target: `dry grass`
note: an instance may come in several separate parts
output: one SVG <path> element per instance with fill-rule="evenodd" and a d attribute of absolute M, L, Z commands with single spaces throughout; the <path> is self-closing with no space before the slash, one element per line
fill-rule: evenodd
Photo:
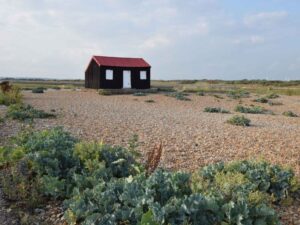
<path fill-rule="evenodd" d="M 153 173 L 158 166 L 161 160 L 163 150 L 162 146 L 162 142 L 159 142 L 161 143 L 147 153 L 147 158 L 145 167 L 147 172 L 147 174 L 149 174 Z"/>

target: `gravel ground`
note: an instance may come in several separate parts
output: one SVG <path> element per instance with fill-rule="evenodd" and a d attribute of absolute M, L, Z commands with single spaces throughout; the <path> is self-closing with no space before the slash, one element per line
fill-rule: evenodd
<path fill-rule="evenodd" d="M 85 140 L 101 140 L 111 144 L 126 145 L 131 137 L 136 133 L 139 137 L 140 144 L 139 148 L 143 155 L 162 140 L 163 146 L 163 157 L 160 165 L 167 168 L 191 171 L 213 162 L 243 159 L 262 158 L 268 161 L 290 167 L 300 176 L 300 118 L 293 118 L 282 116 L 282 112 L 290 110 L 300 115 L 300 96 L 282 96 L 274 101 L 283 102 L 283 105 L 273 106 L 253 102 L 254 96 L 241 100 L 243 105 L 260 105 L 273 111 L 276 115 L 257 115 L 251 114 L 245 115 L 252 120 L 252 127 L 240 127 L 227 124 L 226 120 L 236 114 L 233 110 L 240 100 L 233 100 L 221 94 L 224 98 L 220 99 L 213 96 L 199 96 L 193 95 L 189 96 L 192 101 L 179 101 L 174 98 L 165 96 L 161 94 L 154 94 L 140 97 L 129 95 L 107 96 L 100 96 L 96 91 L 90 90 L 75 91 L 67 90 L 49 91 L 43 94 L 33 94 L 29 92 L 24 93 L 25 102 L 45 111 L 55 111 L 58 116 L 57 119 L 36 120 L 36 128 L 41 129 L 61 125 L 78 137 Z M 7 137 L 15 134 L 21 127 L 20 123 L 8 121 L 0 126 L 0 137 Z M 222 114 L 204 113 L 203 108 L 208 107 L 220 107 L 230 110 L 232 114 Z M 292 212 L 297 217 L 284 224 L 296 224 L 299 219 L 299 201 Z M 5 109 L 0 109 L 0 115 L 5 113 Z M 154 100 L 154 103 L 145 103 L 150 99 Z M 2 138 L 1 143 L 5 142 L 6 138 Z"/>

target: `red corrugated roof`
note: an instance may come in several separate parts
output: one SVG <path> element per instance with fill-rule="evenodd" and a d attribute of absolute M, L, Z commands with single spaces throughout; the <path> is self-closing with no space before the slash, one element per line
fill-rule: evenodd
<path fill-rule="evenodd" d="M 99 66 L 101 65 L 106 66 L 125 67 L 152 67 L 142 58 L 129 58 L 117 57 L 99 56 L 93 56 L 93 58 Z"/>

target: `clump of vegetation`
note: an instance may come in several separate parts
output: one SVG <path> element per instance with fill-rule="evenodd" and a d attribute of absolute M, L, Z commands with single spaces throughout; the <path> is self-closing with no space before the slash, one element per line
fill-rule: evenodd
<path fill-rule="evenodd" d="M 227 120 L 227 123 L 234 125 L 241 126 L 250 126 L 251 120 L 243 116 L 236 115 L 231 118 Z"/>
<path fill-rule="evenodd" d="M 7 117 L 14 119 L 23 121 L 28 120 L 32 120 L 35 118 L 54 118 L 55 116 L 55 115 L 51 113 L 47 113 L 42 110 L 41 110 L 36 109 L 30 105 L 18 104 L 12 104 L 14 105 L 10 105 L 7 112 Z"/>
<path fill-rule="evenodd" d="M 219 95 L 215 94 L 212 96 L 218 99 L 223 99 L 225 98 Z"/>
<path fill-rule="evenodd" d="M 171 93 L 166 95 L 168 96 L 178 99 L 176 100 L 187 101 L 191 101 L 191 99 L 187 97 L 188 95 L 187 93 L 179 92 L 174 92 L 176 93 Z"/>
<path fill-rule="evenodd" d="M 13 145 L 0 148 L 0 168 L 5 168 L 5 173 L 1 173 L 0 179 L 5 198 L 20 200 L 33 207 L 50 199 L 64 200 L 65 218 L 69 224 L 129 224 L 136 225 L 140 224 L 163 225 L 173 224 L 184 225 L 189 224 L 202 225 L 225 224 L 257 224 L 275 225 L 280 223 L 277 214 L 272 207 L 273 203 L 279 204 L 298 190 L 299 186 L 292 171 L 265 162 L 249 161 L 239 161 L 226 164 L 220 163 L 209 165 L 192 174 L 185 172 L 173 172 L 158 168 L 159 161 L 162 154 L 162 144 L 158 145 L 153 151 L 149 151 L 146 167 L 137 162 L 134 152 L 137 146 L 137 136 L 130 141 L 128 149 L 122 147 L 105 145 L 101 142 L 80 142 L 61 128 L 54 129 L 36 132 L 26 131 L 20 134 L 15 140 Z"/>
<path fill-rule="evenodd" d="M 270 106 L 274 106 L 283 105 L 283 103 L 282 102 L 272 101 L 269 100 L 268 103 Z"/>
<path fill-rule="evenodd" d="M 108 90 L 104 89 L 99 89 L 98 94 L 101 95 L 107 96 L 112 95 L 112 92 Z"/>
<path fill-rule="evenodd" d="M 155 101 L 151 99 L 149 99 L 144 101 L 147 103 L 154 103 Z"/>
<path fill-rule="evenodd" d="M 263 97 L 259 98 L 258 98 L 253 101 L 255 102 L 264 103 L 268 103 L 269 101 L 267 98 Z"/>
<path fill-rule="evenodd" d="M 289 117 L 297 117 L 299 116 L 295 113 L 291 111 L 287 111 L 283 112 L 283 115 Z"/>
<path fill-rule="evenodd" d="M 215 113 L 230 113 L 228 110 L 220 108 L 221 107 L 206 107 L 204 110 L 204 112 Z"/>
<path fill-rule="evenodd" d="M 146 96 L 147 94 L 143 92 L 137 92 L 132 95 L 134 96 Z"/>
<path fill-rule="evenodd" d="M 45 88 L 41 87 L 36 87 L 38 88 L 33 88 L 32 91 L 32 93 L 44 93 Z"/>
<path fill-rule="evenodd" d="M 279 98 L 280 96 L 279 95 L 275 93 L 272 93 L 268 95 L 267 94 L 266 98 L 271 99 Z"/>
<path fill-rule="evenodd" d="M 22 102 L 22 98 L 21 89 L 15 86 L 12 86 L 10 89 L 4 92 L 2 91 L 0 91 L 0 105 L 4 105 L 8 106 L 12 104 L 17 104 Z"/>
<path fill-rule="evenodd" d="M 227 96 L 230 98 L 235 99 L 246 98 L 250 96 L 250 93 L 244 90 L 230 90 L 229 92 L 228 90 Z"/>
<path fill-rule="evenodd" d="M 202 91 L 200 91 L 196 93 L 198 96 L 205 96 L 205 93 Z"/>
<path fill-rule="evenodd" d="M 263 114 L 267 112 L 268 111 L 263 108 L 264 107 L 256 106 L 247 107 L 240 105 L 238 105 L 235 107 L 235 111 L 238 112 L 243 113 L 258 114 Z"/>
<path fill-rule="evenodd" d="M 3 119 L 0 115 L 0 123 L 3 123 L 4 121 L 4 117 Z"/>

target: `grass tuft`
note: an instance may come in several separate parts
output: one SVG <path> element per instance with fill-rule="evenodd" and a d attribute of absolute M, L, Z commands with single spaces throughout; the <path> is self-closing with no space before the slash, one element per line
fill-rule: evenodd
<path fill-rule="evenodd" d="M 227 123 L 238 126 L 250 126 L 251 120 L 243 116 L 236 115 L 231 118 L 227 120 Z"/>
<path fill-rule="evenodd" d="M 230 113 L 228 110 L 220 108 L 221 107 L 206 107 L 204 110 L 204 112 L 215 113 Z"/>
<path fill-rule="evenodd" d="M 283 115 L 289 117 L 297 117 L 299 116 L 295 113 L 291 111 L 287 111 L 283 112 Z"/>

